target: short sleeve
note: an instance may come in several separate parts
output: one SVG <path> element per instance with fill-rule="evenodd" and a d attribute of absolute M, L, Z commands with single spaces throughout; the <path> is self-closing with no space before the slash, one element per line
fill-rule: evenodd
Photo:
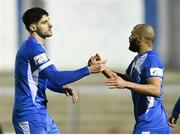
<path fill-rule="evenodd" d="M 143 71 L 145 78 L 154 77 L 158 77 L 162 79 L 163 79 L 164 73 L 164 67 L 162 62 L 160 58 L 156 56 L 149 56 L 146 60 L 144 64 L 144 71 Z"/>

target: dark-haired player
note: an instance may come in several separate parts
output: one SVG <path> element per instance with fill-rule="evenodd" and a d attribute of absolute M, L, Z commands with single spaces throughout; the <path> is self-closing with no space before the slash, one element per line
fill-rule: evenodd
<path fill-rule="evenodd" d="M 69 83 L 76 81 L 92 73 L 97 73 L 104 70 L 106 61 L 95 61 L 95 64 L 90 66 L 86 66 L 80 69 L 72 71 L 59 71 L 47 56 L 45 45 L 45 39 L 52 36 L 52 32 L 51 30 L 52 26 L 49 19 L 48 13 L 44 9 L 36 7 L 38 8 L 32 8 L 26 11 L 23 16 L 23 20 L 24 24 L 30 35 L 26 41 L 24 41 L 17 53 L 16 57 L 15 68 L 15 94 L 13 114 L 13 119 L 12 117 L 14 128 L 16 133 L 21 134 L 56 134 L 60 132 L 55 123 L 49 114 L 47 108 L 46 87 L 53 91 L 57 92 L 71 95 L 73 99 L 73 102 L 76 102 L 78 98 L 76 92 L 69 88 L 63 86 Z"/>

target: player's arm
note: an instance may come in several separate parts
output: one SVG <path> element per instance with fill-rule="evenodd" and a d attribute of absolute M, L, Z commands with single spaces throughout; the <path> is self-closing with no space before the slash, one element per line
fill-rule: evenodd
<path fill-rule="evenodd" d="M 180 109 L 180 96 L 176 103 L 173 109 L 172 114 L 169 118 L 168 121 L 169 126 L 173 127 L 174 129 L 176 122 L 177 124 L 178 117 L 179 119 Z"/>
<path fill-rule="evenodd" d="M 70 83 L 74 82 L 88 75 L 93 73 L 97 73 L 103 70 L 104 70 L 104 68 L 106 61 L 99 61 L 97 64 L 89 66 L 86 66 L 77 70 L 69 71 L 61 71 L 57 70 L 55 66 L 52 63 L 51 65 L 47 64 L 47 66 L 42 65 L 40 68 L 41 72 L 45 75 L 47 79 L 51 81 L 56 85 L 62 86 L 67 84 Z"/>
<path fill-rule="evenodd" d="M 179 116 L 180 112 L 180 96 L 176 103 L 173 109 L 172 114 L 174 116 Z"/>
<path fill-rule="evenodd" d="M 105 70 L 102 71 L 102 73 L 106 78 L 110 78 L 113 77 L 113 74 L 116 74 L 122 78 L 127 81 L 132 81 L 132 79 L 130 78 L 131 77 L 125 74 L 119 73 L 114 71 L 107 66 L 105 66 Z M 98 61 L 101 60 L 101 56 L 100 58 L 99 54 L 95 54 L 97 55 L 91 57 L 88 62 L 88 65 L 92 65 L 96 62 L 94 61 Z"/>
<path fill-rule="evenodd" d="M 144 61 L 144 66 L 141 72 L 141 74 L 146 82 L 143 84 L 136 83 L 129 81 L 125 80 L 122 78 L 116 75 L 111 79 L 111 77 L 106 83 L 113 88 L 127 88 L 133 91 L 135 91 L 144 95 L 157 97 L 160 96 L 161 92 L 161 86 L 163 77 L 163 73 L 164 67 L 161 61 L 154 56 L 151 57 L 147 58 L 145 62 Z M 126 72 L 128 74 L 130 73 L 131 69 L 132 61 Z"/>
<path fill-rule="evenodd" d="M 51 65 L 47 67 L 41 71 L 46 77 L 46 78 L 52 82 L 57 86 L 62 86 L 72 82 L 74 82 L 90 74 L 89 70 L 87 66 L 77 70 L 71 71 L 60 71 L 56 69 L 54 65 Z"/>
<path fill-rule="evenodd" d="M 115 74 L 120 77 L 127 81 L 133 82 L 132 81 L 132 79 L 130 78 L 131 77 L 125 74 L 120 73 L 115 71 L 113 71 L 108 67 L 106 66 L 105 70 L 103 71 L 102 72 L 106 78 L 110 78 L 113 77 L 114 73 Z"/>
<path fill-rule="evenodd" d="M 43 76 L 52 82 L 56 85 L 60 87 L 69 83 L 75 82 L 76 81 L 88 75 L 93 73 L 97 73 L 102 71 L 105 69 L 105 65 L 106 61 L 95 61 L 95 64 L 88 66 L 86 66 L 77 70 L 69 71 L 59 71 L 54 65 L 47 56 L 45 51 L 42 45 L 36 44 L 32 44 L 29 49 L 29 55 L 32 61 L 31 62 L 33 66 L 37 69 L 39 69 Z"/>
<path fill-rule="evenodd" d="M 139 84 L 127 81 L 126 80 L 126 84 L 125 87 L 137 92 L 142 94 L 145 95 L 150 96 L 154 96 L 156 97 L 160 96 L 161 84 L 162 83 L 161 80 L 162 82 L 161 78 L 151 77 L 147 79 L 147 84 Z"/>
<path fill-rule="evenodd" d="M 105 66 L 106 60 L 101 60 L 99 61 L 94 61 L 94 64 L 92 65 L 86 66 L 80 69 L 71 71 L 61 71 L 57 70 L 55 66 L 52 64 L 48 64 L 48 62 L 44 64 L 39 67 L 41 71 L 47 78 L 47 79 L 51 81 L 55 84 L 61 86 L 74 82 L 81 79 L 82 78 L 90 74 L 97 73 L 98 73 L 104 70 L 105 68 Z"/>
<path fill-rule="evenodd" d="M 54 84 L 52 81 L 48 80 L 47 87 L 49 89 L 52 91 L 60 93 L 66 94 L 66 92 L 64 88 L 64 87 Z"/>
<path fill-rule="evenodd" d="M 147 80 L 147 84 L 139 84 L 127 81 L 118 76 L 114 76 L 114 77 L 108 79 L 106 82 L 107 85 L 110 86 L 110 89 L 121 88 L 119 89 L 127 88 L 142 94 L 144 95 L 151 96 L 160 96 L 161 83 L 161 79 L 160 78 L 152 77 L 148 78 Z"/>
<path fill-rule="evenodd" d="M 71 96 L 72 98 L 72 100 L 73 104 L 77 102 L 79 97 L 76 91 L 75 91 L 68 86 L 64 86 L 64 88 L 66 92 L 66 94 L 65 92 L 66 96 Z"/>
<path fill-rule="evenodd" d="M 55 92 L 62 93 L 66 95 L 67 96 L 71 96 L 72 98 L 72 102 L 75 103 L 78 101 L 78 94 L 72 89 L 68 86 L 65 86 L 61 87 L 63 86 L 58 86 L 53 83 L 54 82 L 48 81 L 48 83 L 47 88 Z"/>
<path fill-rule="evenodd" d="M 88 67 L 83 68 L 76 71 L 66 73 L 58 71 L 55 67 L 51 62 L 47 56 L 45 50 L 42 46 L 43 45 L 37 44 L 39 43 L 35 43 L 28 46 L 28 51 L 30 59 L 31 64 L 32 66 L 31 71 L 34 67 L 35 69 L 39 69 L 41 71 L 42 75 L 46 77 L 47 80 L 48 78 L 47 87 L 52 91 L 66 94 L 66 96 L 72 96 L 72 99 L 73 103 L 77 102 L 78 98 L 78 97 L 77 93 L 70 88 L 62 85 L 64 84 L 64 83 L 73 81 L 77 79 L 78 77 L 82 77 L 82 76 L 90 73 L 89 71 L 93 72 L 96 68 L 93 70 L 93 68 L 88 69 Z M 67 75 L 67 76 L 69 80 L 61 80 L 65 78 L 62 77 L 65 76 L 66 76 Z M 70 77 L 70 75 L 72 75 L 77 74 L 79 75 L 75 77 Z M 73 73 L 73 72 L 76 72 L 74 74 Z M 57 78 L 55 77 L 58 76 Z M 61 76 L 62 74 L 63 76 Z"/>

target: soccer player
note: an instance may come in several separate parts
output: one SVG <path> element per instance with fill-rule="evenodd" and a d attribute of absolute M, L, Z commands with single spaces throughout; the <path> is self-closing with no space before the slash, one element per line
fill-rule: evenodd
<path fill-rule="evenodd" d="M 177 123 L 178 117 L 179 119 L 180 109 L 180 96 L 176 103 L 174 107 L 171 115 L 168 120 L 168 122 L 169 126 L 174 128 L 176 123 Z"/>
<path fill-rule="evenodd" d="M 126 71 L 126 74 L 122 74 L 120 73 L 114 72 L 108 67 L 102 72 L 109 78 L 105 83 L 112 89 L 117 89 L 115 88 L 122 89 L 127 88 L 131 90 L 133 103 L 134 103 L 134 113 L 136 122 L 134 128 L 133 133 L 136 134 L 146 133 L 157 134 L 166 134 L 171 133 L 170 127 L 168 125 L 168 117 L 163 105 L 162 100 L 162 85 L 164 70 L 164 66 L 162 61 L 157 52 L 153 50 L 153 44 L 155 36 L 154 30 L 150 25 L 146 24 L 137 24 L 133 29 L 129 38 L 129 44 L 130 42 L 129 50 L 133 52 L 137 52 L 138 54 L 133 60 L 130 64 Z"/>
<path fill-rule="evenodd" d="M 51 117 L 48 113 L 47 104 L 46 92 L 46 88 L 47 88 L 55 92 L 61 93 L 72 96 L 73 102 L 77 101 L 78 97 L 75 91 L 65 86 L 65 85 L 78 80 L 90 74 L 100 72 L 105 69 L 105 65 L 106 61 L 95 61 L 94 59 L 94 64 L 90 66 L 86 66 L 77 70 L 71 71 L 59 71 L 47 56 L 45 45 L 45 39 L 52 36 L 52 32 L 51 30 L 52 26 L 50 23 L 48 13 L 44 9 L 38 8 L 32 8 L 28 10 L 24 13 L 22 18 L 26 28 L 30 34 L 29 38 L 25 41 L 23 43 L 18 51 L 16 56 L 15 67 L 15 93 L 13 113 L 12 119 L 14 128 L 16 133 L 21 134 L 55 134 L 60 132 L 55 123 Z"/>

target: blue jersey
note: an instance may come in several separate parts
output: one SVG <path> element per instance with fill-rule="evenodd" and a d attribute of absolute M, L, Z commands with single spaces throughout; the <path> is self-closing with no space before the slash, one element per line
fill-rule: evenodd
<path fill-rule="evenodd" d="M 134 105 L 134 112 L 136 123 L 134 129 L 134 133 L 140 133 L 135 131 L 138 130 L 146 132 L 165 128 L 169 128 L 167 122 L 167 115 L 163 106 L 162 101 L 162 83 L 161 86 L 161 93 L 159 97 L 147 96 L 139 93 L 135 91 L 131 90 L 133 103 Z M 147 79 L 150 77 L 157 77 L 163 80 L 164 65 L 163 65 L 162 61 L 158 55 L 155 51 L 147 51 L 146 53 L 139 55 L 137 55 L 131 63 L 126 71 L 126 74 L 130 76 L 133 81 L 134 82 L 140 84 L 147 84 Z"/>
<path fill-rule="evenodd" d="M 55 66 L 53 64 L 48 57 L 45 49 L 43 45 L 42 45 L 32 36 L 30 36 L 22 45 L 18 51 L 16 56 L 15 69 L 15 94 L 13 114 L 13 122 L 15 123 L 40 119 L 43 121 L 43 120 L 47 118 L 40 118 L 40 116 L 48 116 L 47 111 L 47 107 L 46 88 L 48 88 L 53 91 L 61 93 L 65 93 L 65 92 L 62 86 L 80 79 L 85 76 L 89 75 L 89 71 L 87 66 L 84 67 L 80 69 L 73 71 L 61 71 L 57 70 Z M 40 132 L 35 132 L 38 133 Z"/>

